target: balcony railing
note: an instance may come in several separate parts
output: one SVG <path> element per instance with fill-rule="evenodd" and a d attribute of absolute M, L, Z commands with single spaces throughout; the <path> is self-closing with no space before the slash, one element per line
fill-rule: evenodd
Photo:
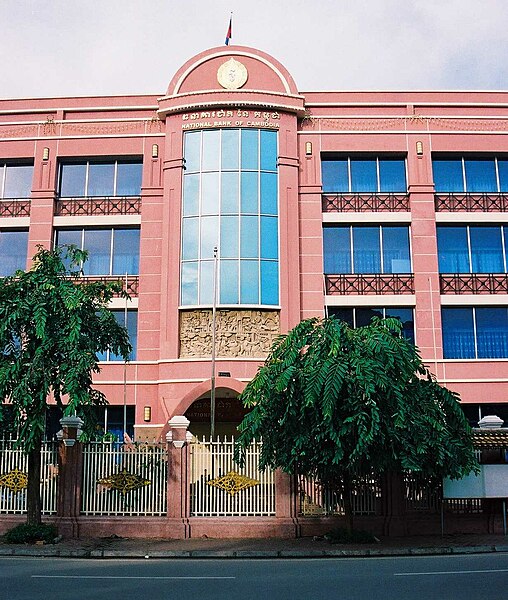
<path fill-rule="evenodd" d="M 327 295 L 372 295 L 395 294 L 414 294 L 414 278 L 413 274 L 393 274 L 351 275 L 325 275 L 325 286 Z"/>
<path fill-rule="evenodd" d="M 409 195 L 405 194 L 322 194 L 322 212 L 406 212 L 410 210 Z"/>
<path fill-rule="evenodd" d="M 141 211 L 141 198 L 138 196 L 130 197 L 90 197 L 68 198 L 57 198 L 55 202 L 55 216 L 78 216 L 82 215 L 87 216 L 118 215 L 139 215 Z"/>
<path fill-rule="evenodd" d="M 498 194 L 494 193 L 490 194 L 462 194 L 451 193 L 447 194 L 435 194 L 435 210 L 438 212 L 442 211 L 457 212 L 463 211 L 468 212 L 508 212 L 508 194 Z"/>
<path fill-rule="evenodd" d="M 440 294 L 508 294 L 508 274 L 456 274 L 450 275 L 440 275 Z"/>
<path fill-rule="evenodd" d="M 0 217 L 30 217 L 30 199 L 0 199 Z"/>
<path fill-rule="evenodd" d="M 126 289 L 127 293 L 132 297 L 137 297 L 139 289 L 139 275 L 127 275 L 127 283 L 125 276 L 115 275 L 111 276 L 83 276 L 78 281 L 87 283 L 100 282 L 106 283 L 117 282 L 122 283 L 122 289 Z M 116 293 L 114 297 L 119 297 L 121 293 Z"/>

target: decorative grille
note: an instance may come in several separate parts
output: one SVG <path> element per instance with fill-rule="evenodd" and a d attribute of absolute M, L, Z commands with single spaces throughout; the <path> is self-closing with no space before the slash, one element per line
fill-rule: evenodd
<path fill-rule="evenodd" d="M 453 275 L 440 275 L 440 294 L 508 294 L 508 274 L 455 274 Z"/>
<path fill-rule="evenodd" d="M 403 294 L 414 294 L 414 276 L 411 274 L 404 275 L 393 274 L 389 275 L 325 275 L 326 295 L 349 295 L 353 294 L 364 295 Z"/>
<path fill-rule="evenodd" d="M 458 194 L 450 193 L 448 194 L 435 194 L 435 210 L 439 212 L 444 211 L 457 212 L 461 211 L 470 212 L 508 212 L 508 194 Z"/>
<path fill-rule="evenodd" d="M 409 195 L 405 194 L 322 194 L 322 208 L 323 212 L 406 212 L 410 211 Z"/>
<path fill-rule="evenodd" d="M 84 215 L 88 216 L 111 215 L 115 214 L 124 215 L 137 215 L 141 213 L 141 197 L 114 197 L 108 198 L 82 197 L 80 198 L 58 198 L 55 202 L 55 216 L 73 216 Z"/>

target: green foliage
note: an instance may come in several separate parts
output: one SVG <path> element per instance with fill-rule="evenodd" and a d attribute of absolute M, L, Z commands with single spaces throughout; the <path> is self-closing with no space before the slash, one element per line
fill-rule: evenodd
<path fill-rule="evenodd" d="M 334 544 L 368 544 L 380 541 L 371 533 L 363 530 L 349 530 L 345 528 L 338 528 L 331 531 L 325 535 L 325 539 Z"/>
<path fill-rule="evenodd" d="M 373 319 L 369 326 L 353 329 L 343 322 L 333 319 L 306 319 L 275 342 L 265 363 L 239 398 L 250 411 L 239 426 L 240 433 L 235 455 L 241 463 L 246 448 L 253 439 L 263 439 L 260 465 L 315 477 L 323 483 L 340 488 L 345 481 L 351 482 L 356 475 L 389 471 L 421 473 L 431 476 L 460 477 L 477 468 L 467 422 L 459 405 L 457 395 L 438 384 L 421 360 L 418 350 L 401 335 L 401 323 L 396 319 Z"/>
<path fill-rule="evenodd" d="M 46 524 L 42 523 L 33 525 L 24 523 L 26 524 L 21 524 L 7 531 L 3 538 L 6 544 L 33 544 L 38 541 L 42 541 L 48 544 L 53 542 L 57 536 L 57 531 L 55 525 Z"/>
<path fill-rule="evenodd" d="M 78 280 L 81 275 L 80 266 L 86 258 L 86 253 L 71 246 L 50 251 L 40 247 L 28 272 L 18 271 L 14 276 L 0 279 L 0 399 L 8 400 L 14 411 L 14 422 L 21 444 L 27 452 L 38 447 L 44 431 L 45 415 L 48 398 L 52 397 L 66 415 L 77 414 L 86 418 L 88 407 L 105 403 L 104 394 L 92 388 L 92 374 L 99 371 L 97 354 L 109 350 L 126 358 L 131 350 L 126 329 L 118 324 L 114 316 L 108 309 L 108 303 L 116 293 L 122 293 L 120 283 L 83 283 Z"/>

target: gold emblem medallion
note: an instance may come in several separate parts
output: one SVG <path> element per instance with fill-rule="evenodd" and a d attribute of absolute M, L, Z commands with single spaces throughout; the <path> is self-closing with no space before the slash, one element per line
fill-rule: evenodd
<path fill-rule="evenodd" d="M 245 85 L 248 77 L 248 73 L 246 67 L 240 62 L 232 58 L 231 58 L 220 66 L 217 73 L 217 79 L 219 84 L 224 88 L 230 90 L 238 89 Z"/>

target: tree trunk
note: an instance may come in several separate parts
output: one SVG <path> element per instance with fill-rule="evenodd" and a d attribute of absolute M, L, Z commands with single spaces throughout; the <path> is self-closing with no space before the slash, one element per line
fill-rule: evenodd
<path fill-rule="evenodd" d="M 344 509 L 346 524 L 346 528 L 348 532 L 352 532 L 353 528 L 353 509 L 351 499 L 351 480 L 349 474 L 344 474 L 342 482 L 342 489 Z"/>
<path fill-rule="evenodd" d="M 41 460 L 42 440 L 40 437 L 36 442 L 34 448 L 28 453 L 28 473 L 27 496 L 27 524 L 32 525 L 36 525 L 41 523 L 41 519 L 42 507 L 40 490 L 41 470 Z"/>

